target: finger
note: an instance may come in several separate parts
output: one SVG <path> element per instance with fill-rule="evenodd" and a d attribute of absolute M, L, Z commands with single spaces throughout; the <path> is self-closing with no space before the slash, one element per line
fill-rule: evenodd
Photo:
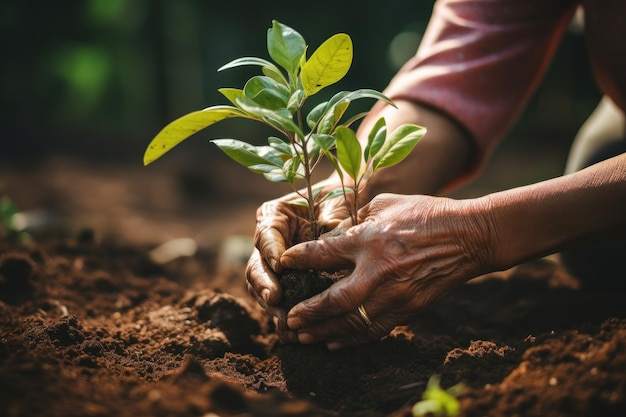
<path fill-rule="evenodd" d="M 284 309 L 276 307 L 269 306 L 266 311 L 273 319 L 274 324 L 276 328 L 276 333 L 279 337 L 279 340 L 283 343 L 298 343 L 297 333 L 293 331 L 288 328 L 286 319 L 287 315 Z"/>
<path fill-rule="evenodd" d="M 282 291 L 275 274 L 266 262 L 262 258 L 259 250 L 255 249 L 249 259 L 246 269 L 246 276 L 250 292 L 260 302 L 262 301 L 265 306 L 277 305 L 282 297 Z"/>
<path fill-rule="evenodd" d="M 376 277 L 375 271 L 369 271 L 369 274 L 365 273 L 362 266 L 357 265 L 353 273 L 347 277 L 336 282 L 323 292 L 300 303 L 295 306 L 289 311 L 287 321 L 289 328 L 296 330 L 314 325 L 315 323 L 328 320 L 337 316 L 347 314 L 353 311 L 371 295 L 377 288 L 379 281 Z"/>
<path fill-rule="evenodd" d="M 265 260 L 275 272 L 280 272 L 279 258 L 288 246 L 291 246 L 291 240 L 296 236 L 298 225 L 298 215 L 289 204 L 278 200 L 263 203 L 258 209 L 256 214 L 257 222 L 255 233 L 255 245 L 259 250 Z"/>
<path fill-rule="evenodd" d="M 266 264 L 275 272 L 280 272 L 281 268 L 279 260 L 286 247 L 285 239 L 283 237 L 277 230 L 268 228 L 257 228 L 255 235 L 255 245 Z"/>
<path fill-rule="evenodd" d="M 348 268 L 354 263 L 351 259 L 351 251 L 346 251 L 345 247 L 350 243 L 344 236 L 339 236 L 305 242 L 291 247 L 284 252 L 280 259 L 280 265 L 285 268 L 298 269 L 309 269 L 333 271 Z"/>
<path fill-rule="evenodd" d="M 336 350 L 341 348 L 355 346 L 371 342 L 379 339 L 387 335 L 395 326 L 392 316 L 384 314 L 379 317 L 367 313 L 369 321 L 366 321 L 357 310 L 310 327 L 301 329 L 298 333 L 298 341 L 303 344 L 322 343 L 326 343 L 329 350 Z"/>
<path fill-rule="evenodd" d="M 258 303 L 265 311 L 267 315 L 271 318 L 280 341 L 284 343 L 297 343 L 298 341 L 296 333 L 288 328 L 286 319 L 287 315 L 285 310 L 279 307 L 268 305 L 263 298 L 259 296 L 248 282 L 248 292 L 255 298 Z"/>

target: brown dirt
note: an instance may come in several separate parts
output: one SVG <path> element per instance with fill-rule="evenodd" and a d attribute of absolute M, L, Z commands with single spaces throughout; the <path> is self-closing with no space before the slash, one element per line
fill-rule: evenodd
<path fill-rule="evenodd" d="M 468 386 L 461 396 L 461 416 L 626 416 L 626 295 L 617 292 L 585 291 L 550 258 L 534 261 L 503 273 L 484 277 L 464 286 L 419 313 L 412 322 L 376 344 L 331 353 L 319 346 L 280 345 L 261 309 L 245 294 L 242 271 L 220 269 L 218 245 L 206 243 L 195 254 L 157 265 L 148 254 L 156 242 L 156 222 L 172 237 L 194 228 L 199 242 L 201 223 L 221 238 L 222 227 L 243 222 L 239 212 L 219 201 L 193 200 L 208 212 L 238 217 L 235 221 L 215 216 L 209 224 L 201 222 L 207 216 L 189 209 L 186 226 L 174 226 L 138 203 L 111 185 L 134 181 L 144 188 L 150 176 L 120 173 L 118 179 L 99 168 L 59 164 L 56 171 L 43 170 L 41 175 L 16 170 L 0 172 L 10 195 L 35 207 L 41 202 L 28 193 L 58 197 L 61 188 L 65 193 L 61 205 L 66 216 L 78 216 L 91 227 L 38 236 L 29 248 L 0 240 L 0 416 L 358 416 L 408 416 L 431 375 L 439 374 L 444 388 L 462 381 Z M 94 205 L 102 212 L 114 211 L 126 217 L 139 213 L 148 226 L 136 221 L 133 228 L 116 217 L 90 217 L 75 208 L 88 203 L 66 190 L 90 186 Z M 253 220 L 253 212 L 248 203 L 237 202 L 237 207 Z M 62 175 L 75 179 L 64 188 L 54 179 Z M 103 201 L 105 191 L 110 192 L 115 204 Z M 180 210 L 170 202 L 163 212 Z M 105 223 L 116 225 L 103 232 Z M 92 193 L 98 183 L 100 192 Z"/>
<path fill-rule="evenodd" d="M 343 277 L 340 273 L 330 274 L 324 271 L 304 270 L 284 270 L 279 276 L 278 280 L 282 292 L 282 296 L 280 306 L 288 311 L 297 304 L 327 289 L 335 282 Z"/>

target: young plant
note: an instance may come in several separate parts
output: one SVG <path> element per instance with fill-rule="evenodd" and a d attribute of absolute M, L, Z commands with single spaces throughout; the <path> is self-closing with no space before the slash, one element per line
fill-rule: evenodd
<path fill-rule="evenodd" d="M 25 231 L 23 226 L 21 226 L 19 220 L 20 212 L 18 207 L 10 197 L 6 195 L 0 195 L 0 238 L 4 237 L 23 245 L 27 245 L 30 241 L 30 236 L 27 231 Z"/>
<path fill-rule="evenodd" d="M 412 413 L 414 417 L 434 416 L 439 417 L 454 417 L 460 412 L 460 405 L 457 398 L 466 387 L 461 383 L 457 384 L 447 389 L 443 389 L 440 385 L 440 377 L 434 374 L 429 380 L 425 391 L 422 396 L 422 400 L 416 403 L 412 408 Z"/>
<path fill-rule="evenodd" d="M 346 111 L 354 100 L 365 98 L 380 100 L 395 106 L 391 100 L 377 90 L 365 89 L 337 92 L 330 99 L 312 104 L 309 99 L 323 89 L 341 80 L 347 73 L 352 63 L 353 49 L 351 38 L 345 33 L 334 34 L 324 42 L 307 58 L 308 46 L 299 32 L 274 20 L 267 34 L 267 49 L 271 60 L 255 57 L 238 58 L 221 67 L 218 71 L 245 66 L 259 66 L 262 74 L 250 78 L 242 89 L 222 88 L 218 90 L 229 101 L 231 105 L 218 105 L 184 115 L 164 127 L 151 141 L 144 154 L 144 166 L 149 164 L 195 133 L 222 120 L 234 118 L 243 118 L 258 121 L 273 128 L 279 135 L 267 138 L 267 145 L 257 146 L 249 142 L 233 139 L 215 139 L 211 141 L 233 160 L 273 182 L 287 182 L 302 199 L 293 203 L 306 205 L 312 240 L 318 238 L 321 232 L 315 216 L 316 205 L 327 199 L 344 196 L 353 225 L 357 222 L 358 196 L 367 178 L 379 169 L 396 164 L 406 157 L 426 132 L 423 127 L 409 124 L 401 126 L 388 135 L 384 118 L 379 119 L 370 133 L 365 146 L 361 146 L 351 126 L 367 114 L 363 112 L 346 118 Z M 320 189 L 314 189 L 312 174 L 323 158 L 327 158 L 339 174 L 341 187 L 319 197 Z M 348 199 L 348 193 L 354 193 L 354 198 Z M 351 183 L 345 182 L 346 176 L 351 179 Z M 302 179 L 305 187 L 298 186 Z"/>

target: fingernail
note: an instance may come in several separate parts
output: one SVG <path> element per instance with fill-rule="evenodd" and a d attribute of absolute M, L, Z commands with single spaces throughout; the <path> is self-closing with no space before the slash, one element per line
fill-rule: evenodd
<path fill-rule="evenodd" d="M 310 334 L 306 333 L 299 333 L 298 336 L 298 341 L 302 344 L 312 344 L 314 341 L 313 337 Z"/>
<path fill-rule="evenodd" d="M 330 342 L 326 344 L 328 350 L 333 351 L 339 350 L 343 348 L 343 345 L 339 342 Z"/>
<path fill-rule="evenodd" d="M 270 295 L 270 290 L 266 288 L 261 291 L 261 296 L 266 303 L 270 302 L 269 301 Z"/>

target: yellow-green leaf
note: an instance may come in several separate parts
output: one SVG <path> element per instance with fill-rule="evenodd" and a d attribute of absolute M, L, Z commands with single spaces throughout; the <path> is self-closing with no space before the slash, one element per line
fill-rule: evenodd
<path fill-rule="evenodd" d="M 326 87 L 335 83 L 343 78 L 347 73 L 352 63 L 353 49 L 351 38 L 346 34 L 341 33 L 333 36 L 324 42 L 313 54 L 306 62 L 302 69 L 301 74 L 302 83 L 307 96 L 311 96 Z"/>
<path fill-rule="evenodd" d="M 336 144 L 337 158 L 341 166 L 352 179 L 357 183 L 359 182 L 362 158 L 362 149 L 355 133 L 349 128 L 343 127 L 339 127 L 336 132 Z"/>
<path fill-rule="evenodd" d="M 234 107 L 228 106 L 215 106 L 187 114 L 173 121 L 163 128 L 152 140 L 149 144 L 144 154 L 143 161 L 145 166 L 152 163 L 184 140 L 201 130 L 224 119 L 239 117 L 246 117 L 246 113 Z"/>
<path fill-rule="evenodd" d="M 244 96 L 244 91 L 240 89 L 232 88 L 221 88 L 217 90 L 233 104 L 237 106 L 236 100 Z"/>

